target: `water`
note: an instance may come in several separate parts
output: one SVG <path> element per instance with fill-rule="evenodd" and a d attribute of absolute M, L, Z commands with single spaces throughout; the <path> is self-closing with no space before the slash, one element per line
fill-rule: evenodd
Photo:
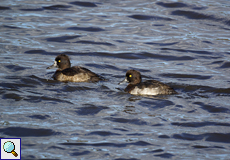
<path fill-rule="evenodd" d="M 230 89 L 229 85 L 230 79 L 229 69 L 230 65 L 229 37 L 230 25 L 229 13 L 230 2 L 225 0 L 179 1 L 107 1 L 103 0 L 87 1 L 66 1 L 44 0 L 37 1 L 23 0 L 0 0 L 0 53 L 1 58 L 0 67 L 1 71 L 0 76 L 1 109 L 0 138 L 22 138 L 22 159 L 123 159 L 229 159 L 230 141 Z M 55 70 L 46 70 L 53 62 L 56 56 L 62 53 L 69 55 L 71 59 L 72 65 L 79 65 L 87 68 L 105 77 L 109 81 L 94 83 L 63 83 L 52 80 L 51 76 Z M 118 85 L 128 69 L 135 69 L 140 71 L 145 79 L 155 79 L 163 82 L 173 87 L 180 94 L 176 95 L 149 97 L 134 96 L 124 92 L 125 85 Z"/>

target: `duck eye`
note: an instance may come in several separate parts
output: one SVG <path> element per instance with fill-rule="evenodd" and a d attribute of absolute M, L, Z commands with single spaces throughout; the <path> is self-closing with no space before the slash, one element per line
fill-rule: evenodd
<path fill-rule="evenodd" d="M 130 79 L 132 76 L 133 75 L 129 75 Z"/>
<path fill-rule="evenodd" d="M 58 60 L 59 64 L 61 61 L 62 60 Z"/>

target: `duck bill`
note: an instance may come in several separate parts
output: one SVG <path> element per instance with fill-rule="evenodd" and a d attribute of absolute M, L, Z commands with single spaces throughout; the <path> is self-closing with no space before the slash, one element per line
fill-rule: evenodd
<path fill-rule="evenodd" d="M 54 61 L 54 64 L 46 68 L 47 69 L 57 68 L 58 66 L 57 67 L 57 63 L 58 62 Z"/>
<path fill-rule="evenodd" d="M 124 80 L 118 83 L 118 85 L 122 84 L 126 82 L 127 82 L 129 81 L 125 78 Z"/>

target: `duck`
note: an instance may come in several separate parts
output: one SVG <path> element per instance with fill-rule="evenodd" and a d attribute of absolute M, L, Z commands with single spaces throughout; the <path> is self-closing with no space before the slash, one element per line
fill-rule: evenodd
<path fill-rule="evenodd" d="M 178 94 L 174 89 L 167 85 L 161 82 L 154 80 L 147 80 L 143 82 L 142 81 L 141 73 L 139 71 L 130 69 L 126 72 L 126 76 L 124 80 L 117 84 L 119 84 L 119 85 L 125 82 L 127 82 L 129 83 L 127 87 L 126 87 L 124 91 L 129 93 L 133 95 L 145 95 L 149 96 L 158 95 L 165 95 Z"/>
<path fill-rule="evenodd" d="M 97 82 L 104 79 L 102 77 L 86 68 L 78 66 L 75 66 L 71 67 L 70 59 L 67 55 L 63 54 L 59 54 L 55 59 L 54 64 L 48 67 L 47 68 L 47 69 L 58 68 L 54 74 L 52 76 L 54 80 L 57 80 L 63 82 Z"/>

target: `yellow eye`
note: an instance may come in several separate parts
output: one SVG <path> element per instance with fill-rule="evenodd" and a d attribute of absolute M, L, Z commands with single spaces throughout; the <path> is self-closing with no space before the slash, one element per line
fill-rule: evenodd
<path fill-rule="evenodd" d="M 133 75 L 129 75 L 130 79 L 132 76 Z"/>
<path fill-rule="evenodd" d="M 58 60 L 59 64 L 61 61 L 62 60 Z"/>

